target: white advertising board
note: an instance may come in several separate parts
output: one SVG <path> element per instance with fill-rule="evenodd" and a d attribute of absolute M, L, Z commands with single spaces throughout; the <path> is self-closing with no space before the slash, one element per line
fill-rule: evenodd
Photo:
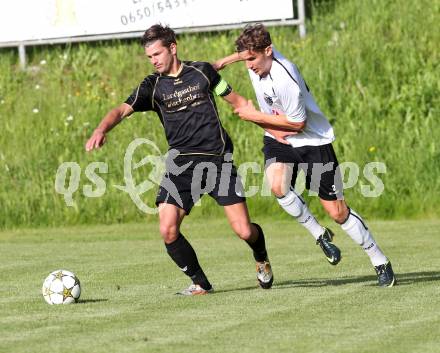
<path fill-rule="evenodd" d="M 293 0 L 119 0 L 1 0 L 0 7 L 0 43 L 11 42 L 33 41 L 81 36 L 89 36 L 143 31 L 150 26 L 156 23 L 166 24 L 174 28 L 200 27 L 282 19 L 290 19 L 294 17 Z"/>

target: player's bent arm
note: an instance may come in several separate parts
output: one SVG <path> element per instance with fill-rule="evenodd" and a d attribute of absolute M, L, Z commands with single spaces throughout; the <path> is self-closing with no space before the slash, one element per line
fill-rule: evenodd
<path fill-rule="evenodd" d="M 276 126 L 271 124 L 254 122 L 257 125 L 261 127 L 271 133 L 273 133 L 270 131 L 274 131 L 283 132 L 298 133 L 302 131 L 302 129 L 300 130 L 294 127 L 286 127 Z"/>
<path fill-rule="evenodd" d="M 222 98 L 226 101 L 235 109 L 246 106 L 248 102 L 245 98 L 234 92 L 232 92 L 228 95 Z M 279 127 L 264 123 L 255 123 L 264 129 L 269 130 L 267 131 L 271 133 L 274 131 L 282 132 L 287 133 L 291 133 L 292 129 L 288 129 L 281 127 Z"/>
<path fill-rule="evenodd" d="M 286 115 L 276 115 L 266 114 L 262 112 L 257 111 L 255 115 L 252 120 L 259 125 L 268 128 L 277 130 L 279 129 L 291 131 L 301 132 L 305 127 L 306 121 L 298 122 L 293 122 L 289 121 Z"/>
<path fill-rule="evenodd" d="M 227 66 L 233 63 L 240 61 L 242 61 L 238 53 L 234 53 L 230 55 L 223 58 L 219 59 L 213 63 L 212 64 L 212 65 L 217 71 L 221 70 Z"/>
<path fill-rule="evenodd" d="M 287 129 L 282 127 L 275 126 L 265 123 L 261 123 L 253 122 L 258 125 L 267 131 L 273 136 L 281 143 L 288 144 L 288 143 L 285 139 L 290 136 L 297 134 L 298 132 L 297 130 L 293 130 L 291 128 Z M 222 98 L 234 107 L 234 109 L 240 109 L 240 108 L 244 109 L 248 108 L 256 111 L 252 103 L 252 101 L 248 101 L 243 97 L 239 95 L 234 92 L 232 92 Z"/>
<path fill-rule="evenodd" d="M 107 113 L 104 117 L 87 142 L 85 147 L 87 152 L 88 151 L 99 148 L 104 144 L 106 139 L 105 135 L 125 118 L 132 114 L 133 110 L 131 106 L 125 103 L 124 103 L 119 106 L 114 108 Z"/>
<path fill-rule="evenodd" d="M 234 112 L 239 115 L 242 120 L 251 121 L 265 128 L 279 129 L 285 129 L 291 131 L 295 131 L 299 132 L 303 130 L 305 126 L 305 121 L 295 122 L 291 121 L 286 115 L 277 115 L 267 114 L 260 111 L 256 110 L 252 103 L 252 101 L 248 101 L 248 104 L 235 109 Z"/>

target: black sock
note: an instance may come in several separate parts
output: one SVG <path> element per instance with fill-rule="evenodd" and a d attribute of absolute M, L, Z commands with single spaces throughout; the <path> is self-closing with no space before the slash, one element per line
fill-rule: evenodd
<path fill-rule="evenodd" d="M 178 238 L 174 242 L 169 244 L 165 244 L 167 252 L 172 259 L 183 272 L 192 279 L 193 283 L 198 284 L 203 288 L 207 290 L 211 289 L 212 287 L 202 269 L 200 266 L 195 252 L 191 245 L 180 232 Z"/>
<path fill-rule="evenodd" d="M 257 229 L 258 233 L 258 237 L 256 241 L 253 243 L 248 242 L 250 241 L 246 241 L 253 251 L 254 259 L 259 262 L 267 261 L 268 257 L 265 243 L 265 239 L 264 234 L 262 229 L 258 224 L 254 223 L 252 223 Z"/>

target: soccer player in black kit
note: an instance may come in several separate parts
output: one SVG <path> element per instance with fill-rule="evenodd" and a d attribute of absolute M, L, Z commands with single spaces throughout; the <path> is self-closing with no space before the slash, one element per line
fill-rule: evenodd
<path fill-rule="evenodd" d="M 266 249 L 263 231 L 259 225 L 250 222 L 245 199 L 240 191 L 241 183 L 231 159 L 233 148 L 232 141 L 220 122 L 213 94 L 220 96 L 235 108 L 248 104 L 247 100 L 235 93 L 209 63 L 182 61 L 178 59 L 175 33 L 171 28 L 153 24 L 143 35 L 142 42 L 149 60 L 157 71 L 145 78 L 124 103 L 108 112 L 95 130 L 86 144 L 87 151 L 99 148 L 105 143 L 105 135 L 116 125 L 134 112 L 147 111 L 155 111 L 164 127 L 166 136 L 173 158 L 166 163 L 166 171 L 160 186 L 156 202 L 159 208 L 160 232 L 165 243 L 167 253 L 182 271 L 191 278 L 193 284 L 179 293 L 185 295 L 194 295 L 207 294 L 213 290 L 198 261 L 195 251 L 179 229 L 184 217 L 189 214 L 194 204 L 208 189 L 207 184 L 211 186 L 209 193 L 224 210 L 230 224 L 235 233 L 249 245 L 253 252 L 257 268 L 257 278 L 261 288 L 271 288 L 273 276 Z M 205 166 L 209 166 L 207 173 L 203 170 Z"/>

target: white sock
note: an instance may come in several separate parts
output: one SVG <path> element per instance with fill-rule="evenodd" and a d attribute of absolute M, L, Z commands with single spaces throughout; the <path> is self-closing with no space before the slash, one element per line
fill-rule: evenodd
<path fill-rule="evenodd" d="M 361 217 L 357 213 L 350 209 L 349 210 L 349 216 L 345 222 L 340 226 L 356 243 L 360 245 L 369 257 L 371 262 L 375 266 L 385 264 L 388 260 L 386 256 L 382 252 Z"/>
<path fill-rule="evenodd" d="M 291 189 L 290 189 L 285 196 L 281 198 L 277 198 L 278 202 L 285 211 L 292 216 L 297 219 L 297 221 L 309 231 L 312 236 L 316 239 L 324 233 L 324 229 L 317 221 L 310 211 L 302 198 L 298 195 Z"/>

